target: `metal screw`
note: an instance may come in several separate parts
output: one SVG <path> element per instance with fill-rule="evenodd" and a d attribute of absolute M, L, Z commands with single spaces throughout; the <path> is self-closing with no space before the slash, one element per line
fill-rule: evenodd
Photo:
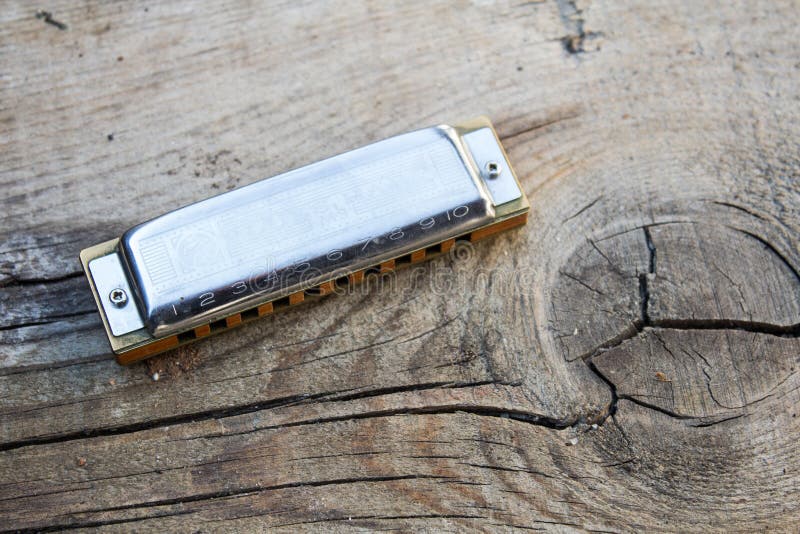
<path fill-rule="evenodd" d="M 128 297 L 125 291 L 119 288 L 117 288 L 112 290 L 109 294 L 109 299 L 113 305 L 119 308 L 124 307 L 127 303 Z"/>
<path fill-rule="evenodd" d="M 486 163 L 485 168 L 489 179 L 496 179 L 501 174 L 502 170 L 500 164 L 495 161 L 490 161 Z"/>

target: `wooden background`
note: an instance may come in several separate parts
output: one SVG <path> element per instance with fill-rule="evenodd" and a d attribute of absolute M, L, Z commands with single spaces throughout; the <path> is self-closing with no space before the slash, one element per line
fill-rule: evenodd
<path fill-rule="evenodd" d="M 108 531 L 218 531 L 265 529 L 590 530 L 796 530 L 800 516 L 800 289 L 798 237 L 800 226 L 800 6 L 797 1 L 590 0 L 329 3 L 323 2 L 18 2 L 4 2 L 0 21 L 0 530 L 105 527 Z M 81 248 L 117 236 L 127 227 L 179 206 L 388 136 L 484 113 L 493 119 L 533 205 L 528 226 L 480 244 L 457 261 L 445 257 L 356 295 L 330 298 L 251 324 L 146 364 L 123 368 L 114 363 L 77 257 Z M 475 270 L 504 274 L 491 283 L 475 284 Z M 48 10 L 66 29 L 36 17 L 36 7 Z"/>

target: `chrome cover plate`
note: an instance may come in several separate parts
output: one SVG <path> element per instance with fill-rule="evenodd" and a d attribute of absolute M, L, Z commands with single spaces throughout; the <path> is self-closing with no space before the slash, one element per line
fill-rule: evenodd
<path fill-rule="evenodd" d="M 465 134 L 463 138 L 480 172 L 481 179 L 489 191 L 495 205 L 501 205 L 520 198 L 522 194 L 506 160 L 502 148 L 497 142 L 494 132 L 490 128 L 486 127 Z M 491 176 L 487 168 L 491 164 L 497 165 L 497 176 Z"/>
<path fill-rule="evenodd" d="M 441 126 L 400 135 L 179 209 L 126 231 L 120 243 L 147 328 L 156 338 L 173 334 L 289 294 L 467 232 L 494 220 L 494 208 L 485 186 L 459 135 L 451 127 Z M 493 134 L 486 136 L 469 141 L 469 148 L 476 154 L 490 153 L 492 157 L 504 157 Z M 506 174 L 516 184 L 509 170 Z"/>
<path fill-rule="evenodd" d="M 114 253 L 94 259 L 88 264 L 106 319 L 113 335 L 118 336 L 143 328 L 144 326 L 135 302 L 132 296 L 132 292 L 118 254 Z M 126 301 L 123 306 L 115 306 L 109 297 L 114 290 L 123 290 Z"/>

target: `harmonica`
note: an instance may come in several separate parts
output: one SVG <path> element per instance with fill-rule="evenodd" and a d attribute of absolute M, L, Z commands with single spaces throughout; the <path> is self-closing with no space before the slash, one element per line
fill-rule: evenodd
<path fill-rule="evenodd" d="M 473 241 L 525 223 L 530 205 L 490 121 L 485 116 L 454 126 L 440 125 L 400 135 L 180 208 L 127 230 L 122 236 L 82 250 L 80 257 L 112 349 L 120 364 L 129 364 L 316 297 L 334 293 L 337 288 L 360 283 L 367 275 L 384 273 L 451 250 L 459 239 Z"/>

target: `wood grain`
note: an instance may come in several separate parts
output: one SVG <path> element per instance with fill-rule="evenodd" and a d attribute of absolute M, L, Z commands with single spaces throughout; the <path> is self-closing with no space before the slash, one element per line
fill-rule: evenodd
<path fill-rule="evenodd" d="M 381 3 L 240 2 L 78 3 L 54 0 L 44 7 L 66 30 L 45 22 L 27 2 L 11 1 L 0 16 L 0 530 L 96 529 L 115 531 L 389 530 L 793 531 L 800 520 L 800 372 L 800 149 L 800 27 L 796 2 L 592 1 Z M 78 251 L 165 211 L 391 135 L 480 114 L 491 116 L 533 205 L 527 225 L 363 285 L 353 294 L 306 303 L 148 362 L 123 369 L 113 361 L 77 259 Z"/>

